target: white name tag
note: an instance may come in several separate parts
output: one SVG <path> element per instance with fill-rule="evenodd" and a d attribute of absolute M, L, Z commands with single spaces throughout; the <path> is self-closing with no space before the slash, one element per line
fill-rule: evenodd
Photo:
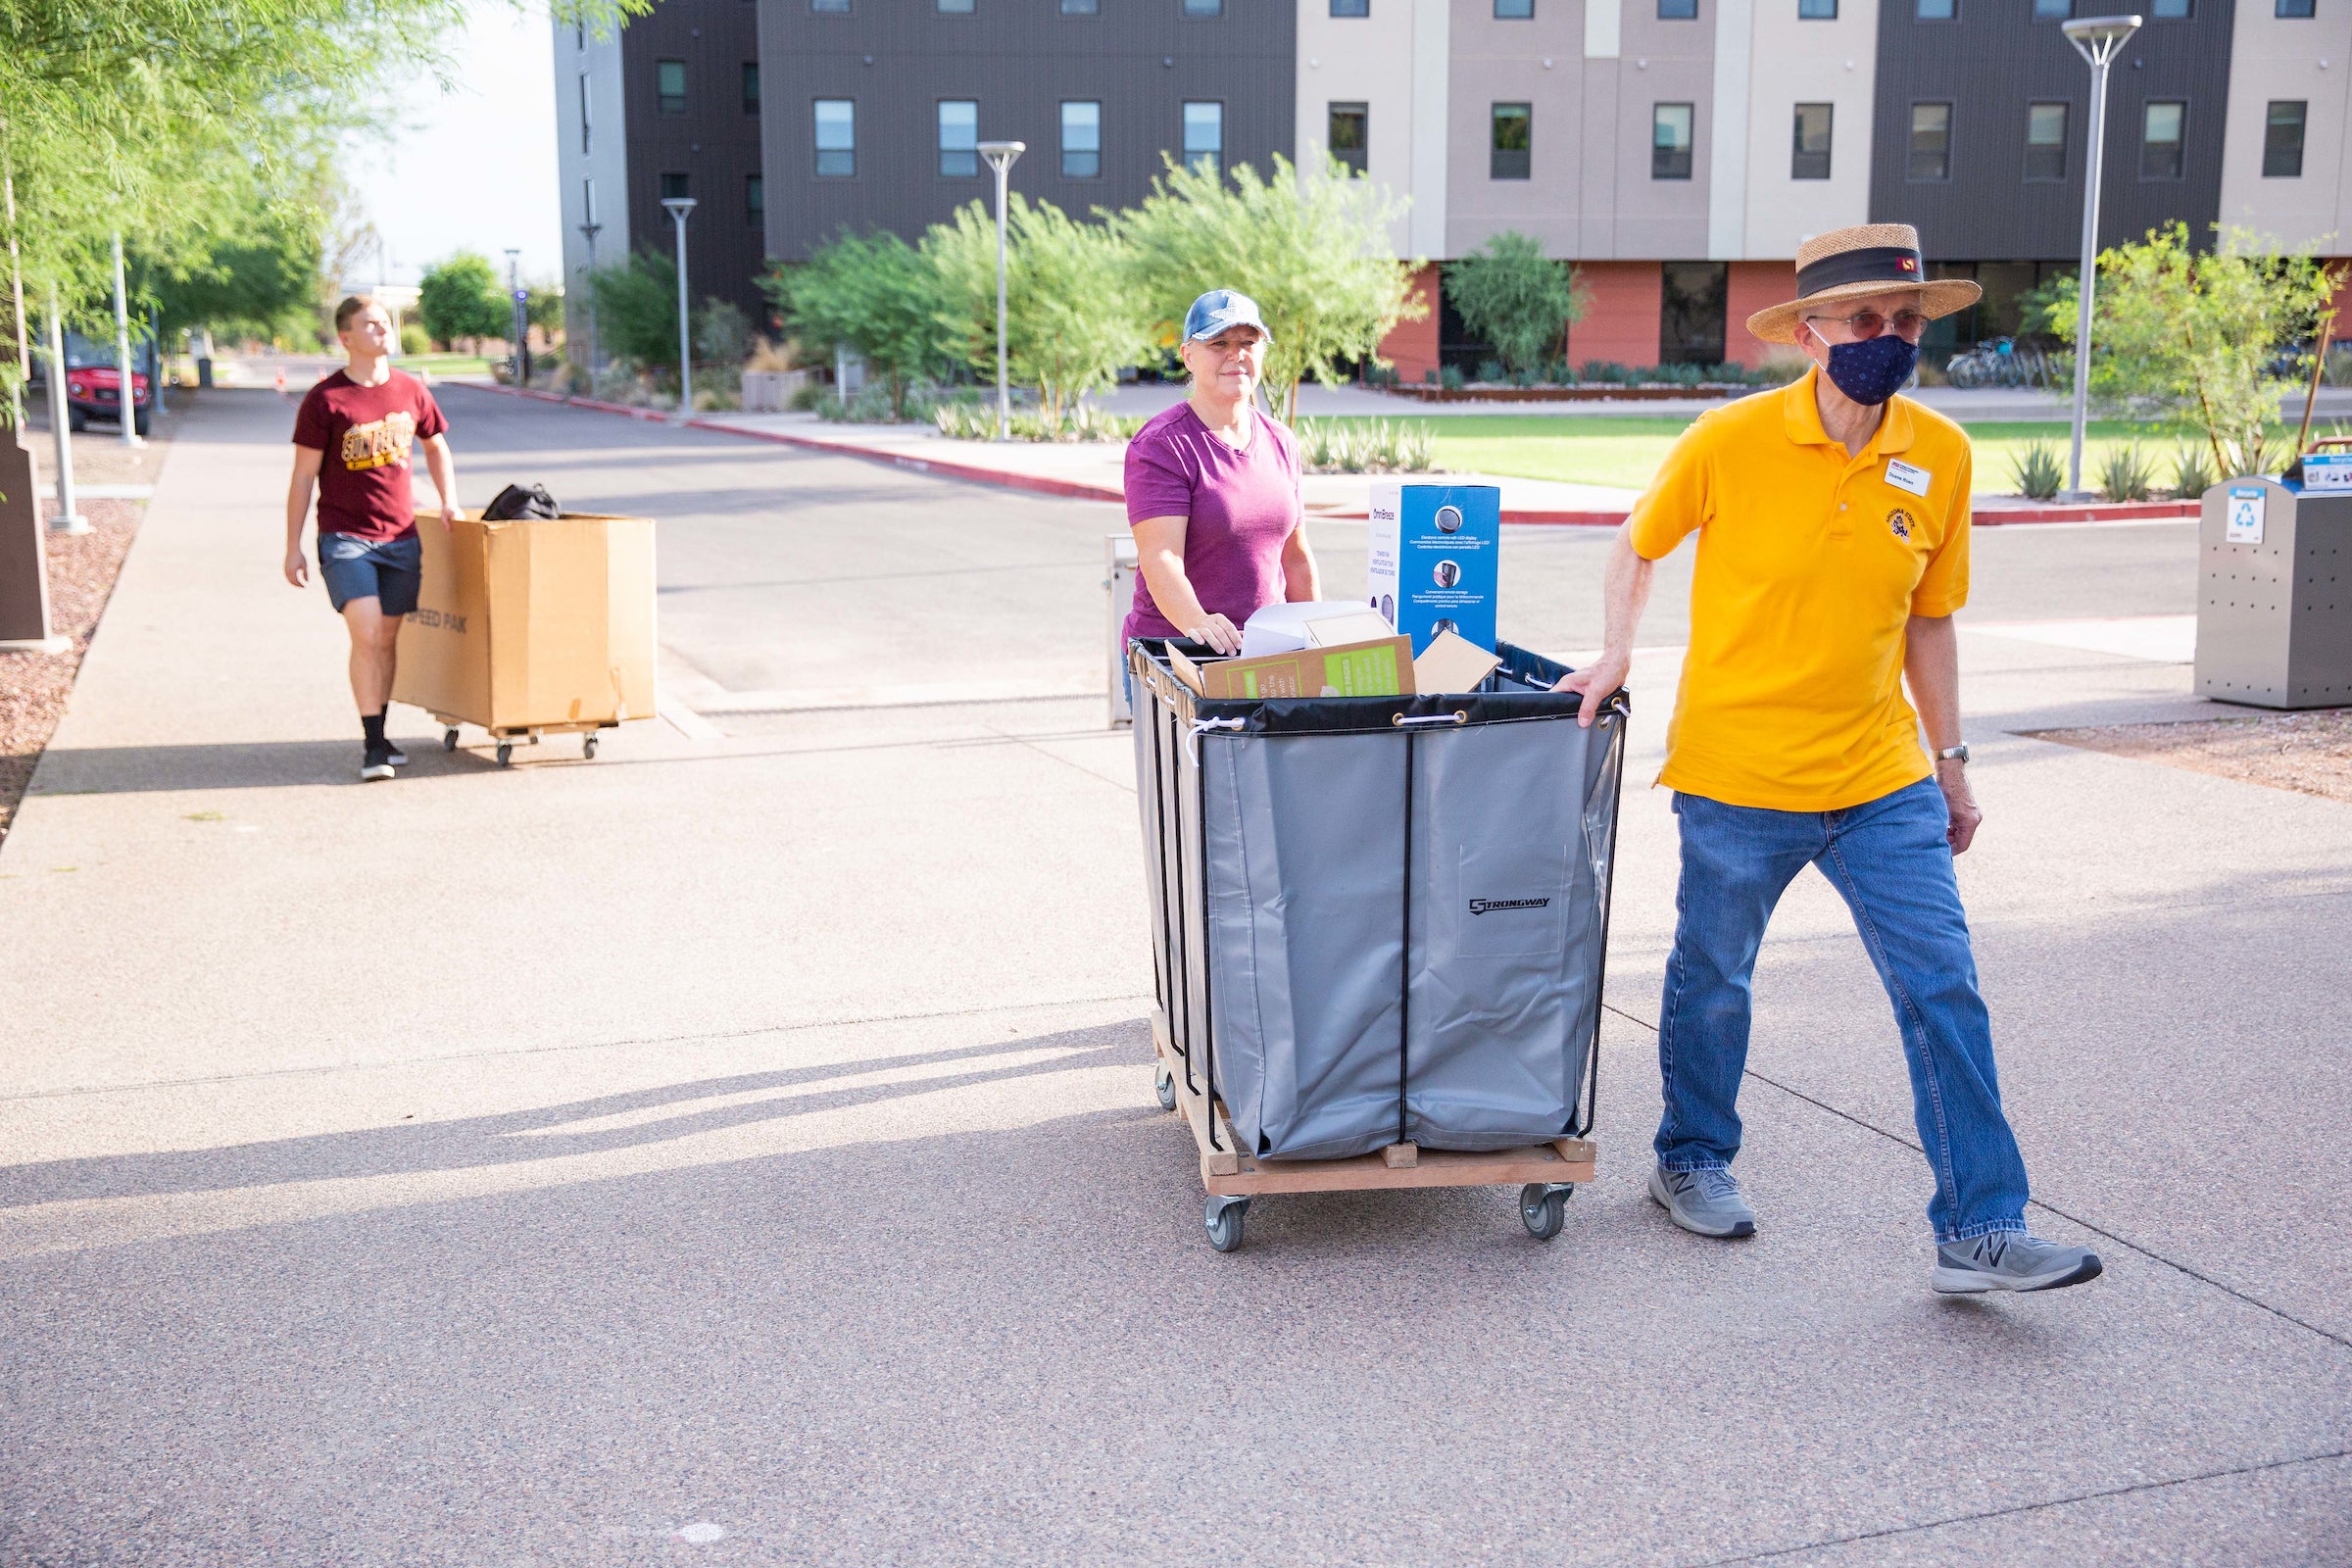
<path fill-rule="evenodd" d="M 1905 463 L 1899 460 L 1888 459 L 1885 474 L 1885 481 L 1891 486 L 1923 498 L 1928 495 L 1933 476 L 1931 471 Z"/>

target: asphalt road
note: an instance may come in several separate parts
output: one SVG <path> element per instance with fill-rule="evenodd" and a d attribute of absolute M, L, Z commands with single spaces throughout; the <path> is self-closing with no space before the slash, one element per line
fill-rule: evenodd
<path fill-rule="evenodd" d="M 665 636 L 711 692 L 783 693 L 770 711 L 720 711 L 716 737 L 636 722 L 586 763 L 557 741 L 506 771 L 395 710 L 416 760 L 397 784 L 361 787 L 335 619 L 274 576 L 287 410 L 268 394 L 206 399 L 179 436 L 67 717 L 0 860 L 0 1562 L 17 1565 L 526 1565 L 1304 1562 L 2334 1564 L 2352 1560 L 2352 1254 L 2341 1244 L 2352 1070 L 2342 1047 L 2352 808 L 2030 739 L 2038 722 L 2202 713 L 2180 664 L 1981 632 L 1962 639 L 1986 830 L 1960 869 L 2040 1231 L 2099 1246 L 2109 1273 L 2089 1288 L 2011 1300 L 1936 1299 L 1907 1090 L 1888 1007 L 1838 900 L 1817 876 L 1790 889 L 1761 958 L 1741 1171 L 1763 1214 L 1751 1243 L 1712 1245 L 1666 1225 L 1641 1189 L 1658 1096 L 1652 1021 L 1674 915 L 1674 826 L 1653 773 L 1674 660 L 1670 624 L 1638 664 L 1600 1075 L 1600 1170 L 1547 1246 L 1521 1230 L 1511 1193 L 1473 1189 L 1260 1200 L 1240 1253 L 1207 1249 L 1192 1140 L 1152 1102 L 1144 1016 L 1152 985 L 1128 749 L 1090 696 L 805 711 L 794 701 L 882 671 L 896 684 L 999 680 L 1008 646 L 1077 683 L 1100 677 L 1102 508 L 1073 506 L 453 390 L 467 500 L 536 477 L 573 506 L 640 509 L 662 519 Z M 2183 607 L 2174 530 L 1986 533 L 1985 615 L 2091 617 Z M 1570 649 L 1591 626 L 1592 540 L 1513 535 L 1513 592 L 1570 607 L 1525 633 Z"/>

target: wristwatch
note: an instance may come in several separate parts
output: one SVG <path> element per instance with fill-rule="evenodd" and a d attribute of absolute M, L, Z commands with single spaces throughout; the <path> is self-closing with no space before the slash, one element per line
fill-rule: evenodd
<path fill-rule="evenodd" d="M 1965 742 L 1955 746 L 1938 750 L 1934 754 L 1936 761 L 1956 760 L 1965 766 L 1970 760 L 1970 749 Z"/>

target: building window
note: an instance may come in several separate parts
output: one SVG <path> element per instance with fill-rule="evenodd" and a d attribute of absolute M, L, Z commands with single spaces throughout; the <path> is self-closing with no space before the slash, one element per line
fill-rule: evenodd
<path fill-rule="evenodd" d="M 1532 20 L 1534 15 L 1534 0 L 1493 0 L 1493 17 L 1496 20 Z"/>
<path fill-rule="evenodd" d="M 2303 101 L 2271 101 L 2267 108 L 2262 172 L 2265 177 L 2300 177 L 2302 168 L 2307 103 Z"/>
<path fill-rule="evenodd" d="M 2037 22 L 2061 22 L 2071 19 L 2074 14 L 2073 0 L 2033 0 L 2032 18 Z"/>
<path fill-rule="evenodd" d="M 2185 103 L 2177 101 L 2153 101 L 2145 104 L 2143 111 L 2143 136 L 2140 174 L 2143 179 L 2175 180 L 2182 177 Z"/>
<path fill-rule="evenodd" d="M 760 110 L 760 70 L 758 62 L 743 62 L 741 69 L 741 87 L 742 109 L 745 114 L 757 116 Z"/>
<path fill-rule="evenodd" d="M 815 172 L 818 177 L 850 177 L 855 175 L 855 106 L 853 100 L 839 99 L 814 100 L 814 127 Z"/>
<path fill-rule="evenodd" d="M 1204 18 L 1221 16 L 1223 11 L 1223 0 L 1182 0 L 1182 12 L 1185 17 Z"/>
<path fill-rule="evenodd" d="M 1836 20 L 1838 14 L 1838 0 L 1798 0 L 1797 15 L 1800 20 Z"/>
<path fill-rule="evenodd" d="M 1532 111 L 1529 103 L 1495 103 L 1491 106 L 1491 133 L 1490 177 L 1494 180 L 1525 180 L 1531 177 Z"/>
<path fill-rule="evenodd" d="M 1662 264 L 1659 359 L 1661 363 L 1712 366 L 1722 363 L 1725 355 L 1728 297 L 1728 265 L 1721 262 L 1668 262 Z"/>
<path fill-rule="evenodd" d="M 1949 157 L 1951 105 L 1947 103 L 1918 103 L 1911 106 L 1909 143 L 1906 177 L 1913 181 L 1948 179 L 1949 175 Z"/>
<path fill-rule="evenodd" d="M 2023 177 L 2028 182 L 2062 182 L 2067 176 L 2067 159 L 2069 104 L 2061 102 L 2030 103 L 2025 152 Z"/>
<path fill-rule="evenodd" d="M 979 172 L 976 102 L 967 100 L 939 101 L 937 110 L 938 131 L 938 167 L 941 177 L 973 177 Z"/>
<path fill-rule="evenodd" d="M 1219 102 L 1185 102 L 1182 107 L 1183 160 L 1189 168 L 1213 172 L 1221 172 L 1223 159 L 1223 104 Z"/>
<path fill-rule="evenodd" d="M 764 213 L 763 175 L 755 173 L 745 176 L 745 211 L 747 225 L 754 228 L 763 228 Z"/>
<path fill-rule="evenodd" d="M 845 15 L 850 13 L 852 0 L 809 0 L 809 9 L 812 13 Z"/>
<path fill-rule="evenodd" d="M 1369 18 L 1369 0 L 1330 0 L 1329 15 L 1334 18 Z"/>
<path fill-rule="evenodd" d="M 1696 20 L 1698 13 L 1697 0 L 1657 0 L 1656 14 L 1659 20 Z"/>
<path fill-rule="evenodd" d="M 2315 0 L 2276 0 L 2275 17 L 2285 19 L 2310 19 L 2316 16 Z"/>
<path fill-rule="evenodd" d="M 687 172 L 664 172 L 660 176 L 661 199 L 664 200 L 689 198 L 691 194 L 690 176 Z"/>
<path fill-rule="evenodd" d="M 974 13 L 974 0 L 936 0 L 936 11 L 941 14 L 954 14 L 968 15 Z"/>
<path fill-rule="evenodd" d="M 1099 14 L 1101 0 L 1059 0 L 1059 13 L 1066 16 L 1093 16 Z"/>
<path fill-rule="evenodd" d="M 1099 101 L 1063 101 L 1060 106 L 1060 140 L 1061 173 L 1065 179 L 1094 179 L 1101 175 L 1101 105 Z"/>
<path fill-rule="evenodd" d="M 2189 20 L 2192 15 L 2192 0 L 2154 0 L 2150 14 L 2157 20 Z"/>
<path fill-rule="evenodd" d="M 1948 22 L 1956 20 L 1956 0 L 1916 0 L 1916 19 L 1925 22 Z"/>
<path fill-rule="evenodd" d="M 1687 180 L 1691 178 L 1693 105 L 1687 103 L 1661 103 L 1653 106 L 1653 128 L 1651 177 L 1657 180 Z"/>
<path fill-rule="evenodd" d="M 1335 103 L 1327 105 L 1327 145 L 1331 157 L 1348 170 L 1351 175 L 1360 176 L 1366 172 L 1368 105 L 1364 103 Z"/>
<path fill-rule="evenodd" d="M 1826 102 L 1794 105 L 1790 178 L 1802 180 L 1825 180 L 1831 177 L 1833 105 Z"/>
<path fill-rule="evenodd" d="M 592 152 L 592 103 L 591 80 L 589 74 L 583 73 L 578 76 L 578 86 L 580 121 L 580 151 L 584 157 Z"/>
<path fill-rule="evenodd" d="M 658 112 L 666 116 L 683 116 L 686 112 L 686 66 L 682 60 L 659 60 L 656 64 Z"/>

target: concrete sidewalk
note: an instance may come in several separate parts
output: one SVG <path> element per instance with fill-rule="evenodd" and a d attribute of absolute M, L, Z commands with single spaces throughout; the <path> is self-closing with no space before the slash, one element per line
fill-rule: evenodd
<path fill-rule="evenodd" d="M 1151 980 L 1127 746 L 1090 699 L 718 717 L 715 740 L 651 722 L 505 772 L 396 710 L 416 762 L 396 785 L 359 787 L 337 623 L 274 575 L 289 406 L 222 394 L 188 416 L 62 728 L 0 860 L 0 1384 L 9 1389 L 0 1563 L 546 1564 L 1530 1560 L 1604 1563 L 2352 1562 L 2352 1256 L 2339 1241 L 2352 1068 L 2340 1046 L 2352 899 L 2352 808 L 2031 739 L 2057 725 L 2198 715 L 2175 632 L 2089 633 L 2070 576 L 1988 547 L 1963 658 L 1987 829 L 1961 870 L 2043 1232 L 2100 1246 L 2108 1278 L 2053 1297 L 1943 1302 L 1926 1291 L 1925 1181 L 1887 1004 L 1833 893 L 1804 877 L 1776 920 L 1761 965 L 1742 1170 L 1765 1221 L 1753 1242 L 1725 1248 L 1673 1231 L 1641 1193 L 1657 1092 L 1653 1020 L 1674 916 L 1673 816 L 1651 789 L 1678 651 L 1641 655 L 1599 1085 L 1601 1172 L 1548 1247 L 1521 1232 L 1510 1194 L 1473 1190 L 1261 1201 L 1240 1254 L 1207 1250 L 1191 1140 L 1152 1103 L 1144 1017 Z M 459 443 L 469 504 L 511 472 L 663 515 L 663 588 L 713 583 L 764 542 L 830 586 L 873 572 L 847 518 L 963 517 L 978 558 L 1009 499 L 845 459 L 776 450 L 746 494 L 741 442 L 501 401 L 585 454 L 561 472 Z M 1099 546 L 1104 508 L 1039 499 L 1018 511 L 1022 548 Z M 909 621 L 873 634 L 875 680 L 938 678 L 941 627 Z M 1531 573 L 1591 590 L 1584 540 L 1514 537 Z M 966 598 L 956 649 L 1037 634 L 995 600 Z M 2124 572 L 2173 547 L 2155 528 L 2081 533 Z M 747 582 L 729 600 L 746 627 L 798 613 Z M 843 626 L 861 602 L 822 586 Z"/>

